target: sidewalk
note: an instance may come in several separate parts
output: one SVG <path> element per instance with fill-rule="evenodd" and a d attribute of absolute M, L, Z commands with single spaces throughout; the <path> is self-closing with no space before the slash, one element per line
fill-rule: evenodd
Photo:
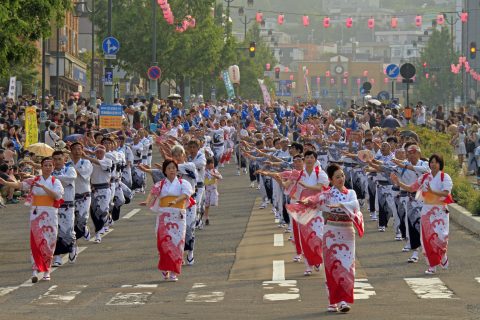
<path fill-rule="evenodd" d="M 473 216 L 471 212 L 470 212 L 464 208 L 457 204 L 451 204 L 449 206 L 450 218 L 456 223 L 460 225 L 475 234 L 480 235 L 480 216 Z"/>

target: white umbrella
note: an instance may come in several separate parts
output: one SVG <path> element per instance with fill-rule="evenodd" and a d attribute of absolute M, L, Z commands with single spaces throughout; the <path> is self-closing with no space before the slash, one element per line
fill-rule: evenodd
<path fill-rule="evenodd" d="M 367 101 L 370 103 L 378 106 L 380 106 L 382 104 L 379 100 L 375 99 L 371 99 Z"/>
<path fill-rule="evenodd" d="M 181 97 L 180 95 L 175 93 L 176 94 L 172 94 L 168 96 L 168 99 L 174 100 L 178 100 L 182 98 Z"/>

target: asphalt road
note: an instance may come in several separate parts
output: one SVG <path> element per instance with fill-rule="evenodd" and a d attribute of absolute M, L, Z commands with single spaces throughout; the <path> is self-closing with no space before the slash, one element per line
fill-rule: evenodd
<path fill-rule="evenodd" d="M 27 208 L 22 205 L 11 205 L 0 211 L 0 319 L 172 319 L 315 319 L 338 316 L 351 319 L 480 319 L 480 239 L 452 223 L 450 231 L 449 270 L 430 277 L 423 274 L 426 267 L 423 261 L 416 264 L 406 264 L 409 253 L 401 253 L 403 243 L 394 241 L 391 229 L 384 233 L 378 233 L 374 222 L 367 222 L 365 237 L 357 240 L 357 264 L 356 301 L 349 315 L 331 314 L 326 313 L 327 299 L 322 270 L 308 278 L 303 276 L 304 264 L 292 262 L 294 249 L 284 233 L 275 223 L 270 207 L 264 210 L 258 210 L 258 191 L 249 188 L 247 176 L 235 177 L 235 167 L 231 165 L 222 170 L 224 179 L 220 186 L 220 206 L 211 211 L 211 225 L 197 232 L 197 245 L 194 266 L 185 266 L 178 282 L 163 282 L 157 268 L 157 256 L 154 229 L 155 217 L 150 211 L 137 205 L 145 196 L 138 193 L 133 203 L 122 208 L 122 217 L 100 244 L 79 240 L 82 250 L 75 264 L 67 263 L 53 272 L 51 282 L 30 283 L 28 216 Z"/>

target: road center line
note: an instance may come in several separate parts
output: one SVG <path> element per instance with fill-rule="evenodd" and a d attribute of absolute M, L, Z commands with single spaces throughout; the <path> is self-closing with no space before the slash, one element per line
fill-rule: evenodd
<path fill-rule="evenodd" d="M 140 209 L 136 208 L 138 209 L 133 209 L 121 218 L 124 219 L 129 219 L 131 218 L 136 214 L 142 210 Z"/>
<path fill-rule="evenodd" d="M 285 280 L 285 265 L 284 260 L 274 260 L 273 262 L 273 266 L 272 281 L 280 281 Z"/>
<path fill-rule="evenodd" d="M 274 247 L 280 247 L 284 246 L 284 241 L 283 234 L 274 234 Z"/>

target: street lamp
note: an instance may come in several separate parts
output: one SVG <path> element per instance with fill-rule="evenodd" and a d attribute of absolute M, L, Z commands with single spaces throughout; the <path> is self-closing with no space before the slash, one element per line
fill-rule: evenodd
<path fill-rule="evenodd" d="M 60 37 L 60 28 L 61 27 L 57 26 L 56 31 L 56 79 L 55 77 L 56 83 L 55 104 L 55 109 L 58 110 L 60 109 L 60 104 L 59 83 L 60 74 L 59 72 L 60 50 L 60 46 L 64 46 L 67 42 L 67 39 L 64 32 L 62 32 L 63 34 L 61 40 Z M 65 75 L 65 69 L 64 71 L 64 77 Z"/>
<path fill-rule="evenodd" d="M 242 16 L 245 18 L 243 19 L 244 20 L 240 19 L 240 21 L 244 26 L 244 41 L 246 41 L 247 30 L 247 26 L 253 21 L 256 19 L 252 18 L 248 19 L 244 11 L 244 7 L 239 7 L 238 14 L 241 18 Z"/>
<path fill-rule="evenodd" d="M 95 32 L 94 34 L 95 28 L 95 0 L 92 0 L 92 6 L 90 9 L 86 1 L 78 2 L 74 3 L 75 16 L 80 17 L 90 15 L 91 19 L 91 50 L 92 54 L 91 63 L 91 73 L 90 96 L 90 105 L 93 109 L 96 103 L 96 96 L 94 76 L 95 58 Z"/>
<path fill-rule="evenodd" d="M 227 4 L 227 18 L 226 16 L 227 22 L 227 36 L 229 36 L 230 32 L 230 28 L 229 24 L 230 20 L 230 6 L 233 1 L 236 1 L 234 0 L 224 0 Z M 238 14 L 241 16 L 245 15 L 244 14 L 244 8 L 240 6 Z M 254 0 L 248 0 L 247 3 L 248 7 L 252 7 L 254 4 Z M 248 23 L 244 23 L 246 29 L 246 24 Z M 245 34 L 246 36 L 246 32 L 245 30 Z M 245 20 L 246 22 L 246 17 Z"/>

